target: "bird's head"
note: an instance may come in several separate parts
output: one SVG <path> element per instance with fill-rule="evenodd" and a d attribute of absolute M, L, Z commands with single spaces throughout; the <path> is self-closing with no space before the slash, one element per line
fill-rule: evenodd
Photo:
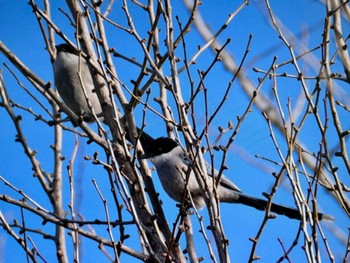
<path fill-rule="evenodd" d="M 71 46 L 65 43 L 61 44 L 55 46 L 56 48 L 57 53 L 63 52 L 72 54 L 77 55 L 78 55 L 77 51 Z"/>
<path fill-rule="evenodd" d="M 165 137 L 161 137 L 154 140 L 142 141 L 142 145 L 145 151 L 145 155 L 140 156 L 140 159 L 146 159 L 155 157 L 168 153 L 178 146 L 179 146 L 178 142 L 172 139 Z"/>

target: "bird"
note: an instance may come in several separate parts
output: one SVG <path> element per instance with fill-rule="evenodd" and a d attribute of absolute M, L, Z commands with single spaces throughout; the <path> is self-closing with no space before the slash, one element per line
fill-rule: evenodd
<path fill-rule="evenodd" d="M 192 168 L 187 174 L 190 165 L 190 161 L 186 152 L 177 141 L 167 137 L 161 137 L 154 139 L 147 134 L 142 134 L 140 138 L 141 145 L 144 146 L 144 153 L 138 157 L 141 159 L 148 159 L 154 165 L 162 185 L 166 193 L 175 201 L 182 203 L 186 192 L 190 193 L 191 197 L 196 208 L 201 210 L 205 205 L 205 200 Z M 236 185 L 223 175 L 220 180 L 217 190 L 220 202 L 233 203 L 237 203 L 253 207 L 259 210 L 265 210 L 268 204 L 267 200 L 262 199 L 247 195 L 240 190 Z M 273 203 L 272 202 L 270 211 L 274 213 L 286 216 L 292 219 L 302 220 L 300 212 L 293 208 Z M 333 217 L 329 215 L 321 213 L 317 213 L 318 219 L 323 220 L 334 221 Z M 207 175 L 212 176 L 212 167 L 206 162 Z M 209 187 L 213 187 L 213 180 L 207 180 Z M 214 176 L 217 176 L 218 171 L 214 169 Z"/>
<path fill-rule="evenodd" d="M 56 46 L 56 57 L 53 63 L 54 78 L 54 82 L 59 94 L 64 102 L 77 116 L 82 117 L 84 121 L 89 122 L 96 121 L 86 99 L 86 97 L 88 98 L 91 106 L 97 116 L 101 117 L 103 115 L 101 105 L 95 90 L 95 86 L 93 81 L 93 77 L 90 71 L 86 60 L 78 54 L 76 50 L 71 46 L 65 43 Z M 84 95 L 84 90 L 85 88 L 86 96 Z M 81 76 L 81 81 L 79 76 L 79 75 Z"/>
<path fill-rule="evenodd" d="M 91 108 L 93 109 L 99 120 L 104 121 L 101 104 L 95 91 L 96 89 L 93 80 L 94 76 L 90 72 L 88 65 L 85 59 L 79 55 L 75 48 L 65 43 L 54 46 L 56 47 L 56 57 L 53 63 L 54 78 L 54 82 L 60 96 L 64 102 L 77 116 L 82 117 L 83 120 L 92 124 L 96 120 L 92 113 Z M 117 109 L 116 113 L 121 122 L 126 123 L 126 121 L 119 109 Z M 126 139 L 130 142 L 132 142 L 130 131 L 126 128 Z M 53 121 L 49 124 L 56 124 L 58 121 Z M 143 133 L 142 138 L 147 137 L 146 133 Z M 89 107 L 86 96 L 89 100 L 91 107 Z M 137 132 L 141 132 L 141 129 L 137 128 Z M 85 95 L 83 89 L 85 89 L 86 97 Z M 104 84 L 107 85 L 106 81 Z"/>
<path fill-rule="evenodd" d="M 181 203 L 187 188 L 194 202 L 195 207 L 199 209 L 205 207 L 205 201 L 192 168 L 187 179 L 187 172 L 191 164 L 188 155 L 178 142 L 168 137 L 162 137 L 155 139 L 137 127 L 137 130 L 140 134 L 139 139 L 145 154 L 138 158 L 150 160 L 156 169 L 161 183 L 166 193 L 174 200 Z M 85 59 L 78 54 L 74 48 L 69 45 L 64 43 L 56 46 L 57 56 L 53 63 L 55 85 L 62 99 L 69 108 L 77 115 L 83 118 L 84 121 L 91 122 L 96 121 L 86 99 L 87 95 L 91 106 L 97 116 L 101 118 L 102 114 L 102 110 L 100 102 L 96 93 L 92 75 Z M 245 194 L 232 182 L 226 176 L 221 176 L 217 191 L 221 202 L 238 203 L 253 207 L 259 210 L 265 210 L 268 204 L 268 201 Z M 301 216 L 298 210 L 285 206 L 271 203 L 271 212 L 287 216 L 289 218 L 301 220 Z M 327 214 L 317 213 L 319 220 L 333 220 L 333 217 Z M 214 175 L 210 174 L 213 170 L 210 165 L 206 163 L 207 172 L 209 176 L 217 176 L 218 172 L 214 169 Z M 130 134 L 126 131 L 126 139 L 132 142 Z M 208 180 L 209 187 L 213 187 L 213 180 Z M 85 88 L 86 95 L 83 93 Z M 80 80 L 79 71 L 82 80 Z"/>

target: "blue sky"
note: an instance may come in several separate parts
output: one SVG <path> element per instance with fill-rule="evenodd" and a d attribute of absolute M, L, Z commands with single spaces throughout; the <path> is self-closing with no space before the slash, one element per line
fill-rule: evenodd
<path fill-rule="evenodd" d="M 259 109 L 254 108 L 252 112 L 245 121 L 230 152 L 227 162 L 229 169 L 225 174 L 244 191 L 255 196 L 261 196 L 261 192 L 269 192 L 274 181 L 270 173 L 278 171 L 278 167 L 254 156 L 258 155 L 275 160 L 279 160 L 268 132 L 267 125 Z M 233 39 L 227 49 L 238 61 L 243 56 L 249 35 L 254 34 L 247 60 L 249 67 L 244 69 L 256 85 L 260 75 L 252 71 L 252 67 L 267 69 L 276 54 L 280 63 L 290 57 L 275 32 L 269 26 L 266 17 L 262 15 L 267 10 L 258 0 L 252 2 L 239 14 L 219 38 L 222 43 L 229 37 Z M 24 1 L 2 1 L 0 40 L 30 68 L 45 81 L 53 81 L 52 67 L 36 20 L 29 5 Z M 0 175 L 33 198 L 40 201 L 41 206 L 51 208 L 50 204 L 31 173 L 31 168 L 27 159 L 23 157 L 23 150 L 19 143 L 14 143 L 16 131 L 4 109 L 0 107 L 0 120 L 3 130 L 0 134 L 0 159 L 5 160 L 0 167 Z M 108 182 L 101 168 L 93 166 L 82 159 L 86 155 L 92 155 L 96 150 L 96 146 L 87 144 L 84 139 L 79 138 L 78 158 L 75 164 L 75 178 L 78 210 L 88 219 L 104 218 L 103 206 L 92 183 L 92 179 L 96 180 L 106 197 L 110 197 Z M 324 8 L 318 1 L 272 1 L 272 7 L 288 29 L 303 39 L 307 47 L 313 47 L 321 43 L 322 25 L 325 13 Z M 255 236 L 260 226 L 264 214 L 251 208 L 238 205 L 222 204 L 222 219 L 226 234 L 230 241 L 229 249 L 232 262 L 247 262 L 252 243 L 247 239 Z M 280 216 L 275 220 L 269 221 L 256 252 L 263 258 L 260 262 L 275 262 L 283 253 L 279 239 L 288 247 L 293 243 L 300 222 Z M 318 198 L 321 210 L 336 217 L 335 223 L 322 223 L 323 229 L 337 262 L 341 259 L 345 251 L 345 244 L 341 241 L 348 236 L 349 219 L 330 195 L 320 188 Z M 48 172 L 51 168 L 52 151 L 49 146 L 53 143 L 53 135 L 51 129 L 44 124 L 34 121 L 33 117 L 18 109 L 14 110 L 23 117 L 22 125 L 32 149 L 36 149 L 42 165 Z M 219 133 L 215 127 L 227 125 L 229 120 L 237 124 L 236 117 L 242 115 L 248 103 L 247 96 L 239 89 L 239 85 L 235 83 L 228 99 L 227 105 L 215 121 L 212 127 L 210 136 L 213 140 Z M 37 94 L 34 89 L 3 56 L 0 56 L 1 67 L 10 95 L 17 103 L 42 113 L 42 109 L 17 85 L 15 80 L 2 63 L 9 65 L 27 88 Z M 200 8 L 202 15 L 214 30 L 218 29 L 228 16 L 239 5 L 234 1 L 204 1 Z M 206 80 L 211 105 L 217 105 L 222 90 L 226 88 L 232 74 L 225 71 L 223 66 L 218 64 Z M 114 27 L 107 27 L 110 44 L 123 54 L 137 59 L 143 56 L 140 49 L 131 36 L 125 33 L 115 33 Z M 0 229 L 0 262 L 23 262 L 26 256 L 16 243 Z M 288 98 L 292 98 L 292 105 L 296 102 L 301 89 L 299 83 L 280 79 L 279 84 L 284 109 Z M 84 239 L 82 246 L 82 262 L 107 262 L 98 249 L 96 243 Z M 64 1 L 53 1 L 52 6 L 52 18 L 73 41 L 73 32 L 65 16 L 56 9 L 61 7 L 68 12 Z M 172 225 L 178 212 L 174 201 L 170 199 L 162 189 L 155 171 L 153 176 L 156 187 L 163 201 L 168 221 Z M 151 113 L 147 113 L 146 118 L 147 126 L 145 130 L 155 137 L 166 136 L 166 130 L 161 120 Z M 115 62 L 120 79 L 131 88 L 130 80 L 135 78 L 136 68 L 117 58 Z M 300 134 L 301 139 L 305 141 L 310 150 L 317 151 L 319 136 L 312 130 L 314 123 L 309 122 Z M 290 193 L 289 181 L 285 178 L 274 199 L 277 203 L 294 206 L 294 201 Z M 147 36 L 147 28 L 144 23 L 144 15 L 130 3 L 131 10 L 135 17 L 135 24 L 143 36 Z M 186 36 L 191 56 L 203 41 L 193 28 L 191 33 Z M 75 139 L 73 133 L 64 133 L 64 153 L 67 166 Z M 214 57 L 209 51 L 197 61 L 194 72 L 206 69 Z M 55 253 L 42 245 L 42 238 L 34 235 L 33 238 L 49 262 L 55 261 Z M 1 202 L 0 207 L 2 213 L 9 219 L 19 215 L 19 209 Z M 193 216 L 196 245 L 200 256 L 200 247 L 206 247 L 200 234 L 197 220 Z M 178 3 L 173 6 L 173 13 L 185 21 L 189 13 Z M 51 226 L 34 223 L 37 218 L 25 213 L 28 218 L 27 224 L 34 228 L 49 230 Z M 122 11 L 119 7 L 113 9 L 110 18 L 126 25 Z M 290 255 L 293 262 L 301 262 L 306 259 L 300 249 L 295 249 Z M 198 106 L 199 110 L 196 116 L 198 127 L 203 127 L 205 121 L 201 109 L 203 105 L 199 101 Z M 0 181 L 0 194 L 5 193 L 20 198 Z M 343 84 L 345 95 L 342 103 L 349 103 L 348 85 Z M 271 82 L 267 82 L 261 90 L 271 96 Z M 134 248 L 140 245 L 132 238 L 125 243 Z M 130 226 L 126 229 L 133 238 L 136 234 L 135 226 Z M 189 82 L 184 73 L 180 78 L 184 88 Z M 107 237 L 104 227 L 96 227 L 97 232 Z M 157 97 L 157 86 L 153 85 L 151 97 Z M 140 105 L 135 111 L 139 118 L 143 112 Z M 327 258 L 325 248 L 321 246 L 321 257 Z M 304 63 L 305 70 L 310 74 L 315 73 Z M 283 149 L 283 137 L 276 135 Z M 64 191 L 68 191 L 66 174 Z M 291 70 L 291 67 L 284 67 L 281 72 Z M 346 176 L 344 182 L 349 185 L 350 179 Z M 330 147 L 334 147 L 334 141 L 330 140 Z M 190 93 L 183 90 L 185 98 Z M 302 247 L 302 237 L 297 246 Z M 219 165 L 220 155 L 215 160 Z M 64 200 L 68 205 L 68 194 Z M 57 43 L 63 42 L 56 36 Z M 343 30 L 349 32 L 349 25 Z M 315 51 L 318 58 L 320 51 Z M 194 80 L 199 79 L 193 74 Z M 207 215 L 203 209 L 202 214 Z"/>

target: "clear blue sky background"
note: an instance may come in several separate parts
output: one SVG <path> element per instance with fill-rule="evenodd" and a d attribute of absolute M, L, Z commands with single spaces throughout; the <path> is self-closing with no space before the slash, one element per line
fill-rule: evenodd
<path fill-rule="evenodd" d="M 255 109 L 245 122 L 231 150 L 227 163 L 229 170 L 225 173 L 244 191 L 255 196 L 261 196 L 261 192 L 269 192 L 274 180 L 271 173 L 279 170 L 269 163 L 256 159 L 254 154 L 278 160 L 274 147 L 268 134 L 266 124 L 259 110 Z M 0 40 L 5 44 L 30 68 L 45 81 L 53 81 L 52 67 L 35 17 L 26 1 L 7 1 L 1 0 Z M 254 35 L 247 62 L 250 66 L 248 75 L 257 81 L 262 76 L 250 70 L 253 66 L 265 69 L 270 65 L 274 55 L 278 55 L 279 63 L 289 58 L 285 48 L 260 11 L 259 1 L 251 1 L 250 5 L 243 10 L 224 32 L 220 39 L 222 44 L 228 36 L 233 39 L 227 49 L 237 58 L 242 58 L 250 33 Z M 36 181 L 32 176 L 28 160 L 23 157 L 23 150 L 19 143 L 14 144 L 16 132 L 4 109 L 0 107 L 0 123 L 2 130 L 0 134 L 1 157 L 0 174 L 47 208 L 51 207 Z M 87 219 L 104 219 L 104 209 L 90 180 L 95 178 L 106 197 L 110 197 L 108 182 L 103 171 L 86 163 L 82 157 L 93 154 L 96 148 L 79 138 L 78 160 L 75 165 L 75 178 L 77 186 L 77 207 Z M 230 239 L 230 251 L 232 262 L 245 262 L 248 258 L 252 243 L 247 239 L 256 235 L 264 214 L 245 206 L 222 204 L 222 219 L 227 237 Z M 309 28 L 307 44 L 311 48 L 321 43 L 322 25 L 325 13 L 323 5 L 316 1 L 272 1 L 272 8 L 290 30 L 297 33 Z M 282 254 L 282 249 L 278 241 L 280 238 L 286 247 L 290 247 L 300 223 L 279 215 L 278 219 L 269 221 L 258 247 L 257 254 L 263 258 L 260 262 L 275 262 Z M 337 263 L 345 253 L 344 237 L 346 238 L 349 221 L 336 202 L 320 189 L 318 198 L 322 211 L 336 216 L 336 223 L 322 224 Z M 46 170 L 50 171 L 52 153 L 48 146 L 53 143 L 51 130 L 43 124 L 34 121 L 33 117 L 17 109 L 17 113 L 23 116 L 23 127 L 31 147 L 38 150 L 38 157 Z M 214 31 L 226 20 L 228 14 L 238 6 L 238 1 L 203 1 L 202 14 Z M 236 123 L 236 116 L 242 115 L 248 100 L 235 84 L 227 105 L 212 127 L 226 126 L 228 119 Z M 1 68 L 11 97 L 17 102 L 38 112 L 43 112 L 36 104 L 19 86 L 2 64 L 9 62 L 0 55 Z M 16 243 L 0 229 L 0 262 L 25 262 L 25 255 Z M 143 54 L 128 34 L 114 35 L 114 28 L 108 27 L 110 45 L 116 47 L 118 51 L 131 57 L 140 58 Z M 220 99 L 216 93 L 225 89 L 231 77 L 219 64 L 216 70 L 221 73 L 209 76 L 206 83 L 211 101 L 214 106 Z M 108 262 L 98 250 L 96 243 L 84 240 L 82 244 L 82 262 Z M 67 20 L 56 8 L 61 7 L 68 12 L 64 1 L 52 1 L 53 19 L 73 41 L 73 32 Z M 169 199 L 162 189 L 155 172 L 154 181 L 164 203 L 164 209 L 170 223 L 174 221 L 178 211 L 173 200 Z M 148 113 L 146 131 L 155 137 L 166 136 L 164 125 L 152 113 Z M 135 78 L 136 68 L 116 59 L 117 71 L 122 81 L 131 86 L 129 81 Z M 275 197 L 274 201 L 294 207 L 294 201 L 291 196 L 289 184 L 286 179 Z M 284 106 L 288 97 L 294 98 L 300 93 L 300 88 L 282 80 L 280 86 Z M 56 260 L 54 250 L 43 246 L 41 237 L 31 235 L 49 263 Z M 64 152 L 67 164 L 72 152 L 74 136 L 67 132 L 64 139 Z M 192 55 L 198 45 L 202 45 L 204 41 L 194 32 L 189 34 L 187 43 Z M 5 216 L 10 219 L 19 214 L 19 209 L 0 202 L 0 209 Z M 312 130 L 307 129 L 300 135 L 314 147 L 318 147 L 319 137 L 315 137 Z M 209 65 L 213 56 L 208 53 L 197 61 L 196 68 L 203 70 Z M 146 34 L 142 14 L 137 14 L 130 3 L 136 24 L 142 34 Z M 184 22 L 189 14 L 180 4 L 174 4 L 173 11 Z M 126 25 L 123 13 L 115 6 L 110 18 Z M 298 249 L 290 255 L 293 262 L 305 262 L 304 254 Z M 27 226 L 47 230 L 51 227 L 33 223 L 37 218 L 28 216 Z M 206 248 L 195 222 L 196 246 Z M 0 192 L 16 196 L 7 186 L 0 182 Z M 24 78 L 15 70 L 25 86 L 37 94 Z M 125 245 L 139 247 L 132 237 Z M 196 116 L 199 126 L 204 125 L 204 116 Z M 104 227 L 96 227 L 96 231 L 107 237 Z M 135 235 L 135 227 L 127 227 L 128 234 Z M 271 85 L 264 85 L 263 91 L 270 94 Z M 340 238 L 336 239 L 328 231 L 337 231 Z M 154 85 L 151 96 L 155 98 L 158 94 Z M 326 258 L 326 250 L 321 246 L 321 255 Z M 211 138 L 219 133 L 213 128 Z M 186 85 L 186 77 L 183 73 L 181 79 Z M 139 114 L 142 115 L 142 107 L 138 107 Z M 266 51 L 264 58 L 258 55 Z M 297 246 L 302 246 L 302 237 Z M 57 37 L 57 43 L 63 42 Z M 64 201 L 68 204 L 68 195 Z M 67 183 L 64 190 L 68 192 Z M 344 31 L 349 31 L 349 25 Z"/>

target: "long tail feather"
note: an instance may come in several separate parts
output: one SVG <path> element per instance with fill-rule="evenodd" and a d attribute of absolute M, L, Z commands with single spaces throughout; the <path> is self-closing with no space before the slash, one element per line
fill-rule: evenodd
<path fill-rule="evenodd" d="M 265 210 L 267 206 L 267 201 L 262 199 L 253 197 L 240 193 L 238 199 L 235 201 L 238 203 L 253 207 L 259 210 Z M 271 206 L 271 212 L 286 216 L 293 219 L 301 220 L 301 215 L 299 211 L 293 208 L 280 205 L 272 203 Z M 333 217 L 329 215 L 321 213 L 317 213 L 318 218 L 319 220 L 323 220 L 334 221 Z"/>

